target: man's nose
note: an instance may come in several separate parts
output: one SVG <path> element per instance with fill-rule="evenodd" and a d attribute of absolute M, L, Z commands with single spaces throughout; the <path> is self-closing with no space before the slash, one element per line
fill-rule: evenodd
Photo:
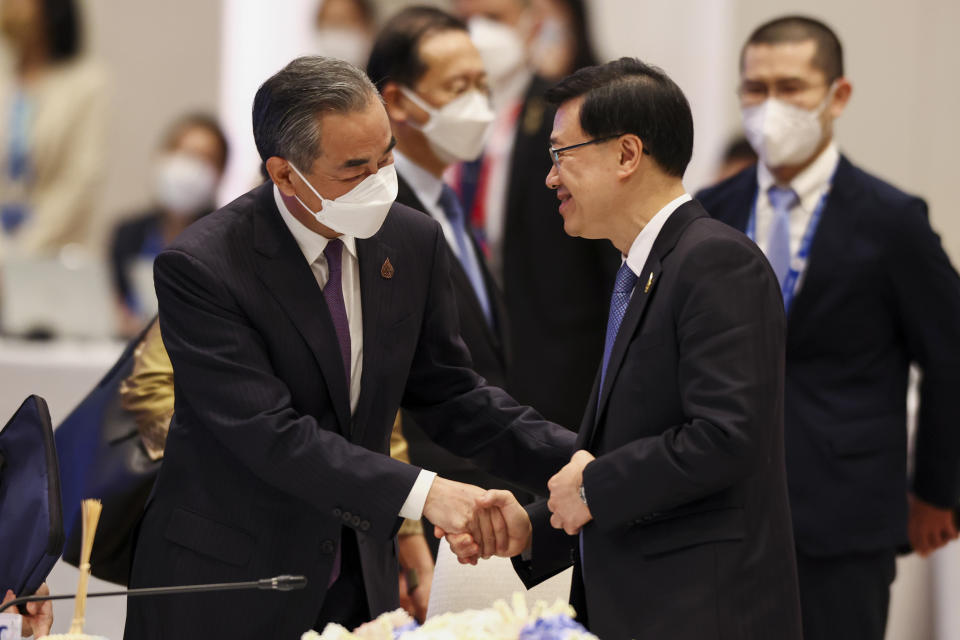
<path fill-rule="evenodd" d="M 553 165 L 547 175 L 545 181 L 546 186 L 550 189 L 558 189 L 560 185 L 559 174 L 557 167 Z"/>

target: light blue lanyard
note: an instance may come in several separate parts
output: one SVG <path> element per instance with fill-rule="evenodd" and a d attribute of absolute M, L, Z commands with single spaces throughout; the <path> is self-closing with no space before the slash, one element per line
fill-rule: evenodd
<path fill-rule="evenodd" d="M 782 285 L 782 292 L 785 312 L 788 313 L 795 295 L 800 276 L 805 270 L 811 246 L 832 186 L 833 177 L 832 175 L 827 188 L 821 197 L 809 221 L 796 254 L 790 259 L 790 267 Z M 757 202 L 760 194 L 758 186 L 746 231 L 748 237 L 756 243 L 756 214 Z"/>
<path fill-rule="evenodd" d="M 14 180 L 23 180 L 28 178 L 29 154 L 29 138 L 30 107 L 26 94 L 22 91 L 17 91 L 14 96 L 10 117 L 10 132 L 7 163 L 8 177 Z"/>

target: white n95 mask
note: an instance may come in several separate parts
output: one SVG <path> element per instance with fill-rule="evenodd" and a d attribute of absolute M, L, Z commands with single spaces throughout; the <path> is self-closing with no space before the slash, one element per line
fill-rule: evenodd
<path fill-rule="evenodd" d="M 477 159 L 482 153 L 488 132 L 495 116 L 491 108 L 488 96 L 477 90 L 470 90 L 438 109 L 429 105 L 411 90 L 401 86 L 402 93 L 415 104 L 430 114 L 430 118 L 425 125 L 418 125 L 410 120 L 411 126 L 419 129 L 424 134 L 437 157 L 446 164 Z"/>
<path fill-rule="evenodd" d="M 773 168 L 798 165 L 809 159 L 823 138 L 823 128 L 819 118 L 833 95 L 833 85 L 822 102 L 814 110 L 807 110 L 775 98 L 769 98 L 757 105 L 742 108 L 741 113 L 746 138 L 766 166 Z"/>
<path fill-rule="evenodd" d="M 320 223 L 338 233 L 361 239 L 369 238 L 379 231 L 398 193 L 398 182 L 395 168 L 392 163 L 383 167 L 376 174 L 371 174 L 350 191 L 333 200 L 328 199 L 321 195 L 293 164 L 288 164 L 322 202 L 322 210 L 312 211 L 298 196 L 294 195 L 298 202 Z"/>
<path fill-rule="evenodd" d="M 526 55 L 524 42 L 515 28 L 482 16 L 475 16 L 468 21 L 469 34 L 481 57 L 490 83 L 496 86 L 526 66 Z"/>
<path fill-rule="evenodd" d="M 217 172 L 209 163 L 187 153 L 171 153 L 160 158 L 155 169 L 155 196 L 159 204 L 173 214 L 187 216 L 205 212 L 202 208 L 212 208 L 217 184 Z"/>

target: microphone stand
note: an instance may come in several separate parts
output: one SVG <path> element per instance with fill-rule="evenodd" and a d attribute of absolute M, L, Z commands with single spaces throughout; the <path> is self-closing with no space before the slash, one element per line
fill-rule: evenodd
<path fill-rule="evenodd" d="M 276 577 L 244 582 L 239 582 L 163 587 L 128 589 L 106 592 L 88 593 L 87 598 L 114 596 L 145 596 L 237 590 L 251 590 L 255 589 L 273 591 L 288 591 L 306 588 L 307 580 L 305 576 L 280 575 Z M 71 599 L 76 597 L 76 593 L 63 595 L 38 595 L 19 597 L 0 606 L 0 613 L 10 607 L 31 602 Z"/>

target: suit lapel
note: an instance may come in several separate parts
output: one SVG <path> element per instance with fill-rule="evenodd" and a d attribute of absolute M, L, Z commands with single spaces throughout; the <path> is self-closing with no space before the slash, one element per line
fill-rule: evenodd
<path fill-rule="evenodd" d="M 807 321 L 815 301 L 815 294 L 807 294 L 808 291 L 821 291 L 828 287 L 846 253 L 849 241 L 856 236 L 855 228 L 857 219 L 852 213 L 857 210 L 858 195 L 856 183 L 853 176 L 853 166 L 845 157 L 841 156 L 821 219 L 811 244 L 809 257 L 800 287 L 788 313 L 788 339 L 792 342 L 803 335 L 804 331 L 811 326 Z"/>
<path fill-rule="evenodd" d="M 693 201 L 684 204 L 675 211 L 665 223 L 653 245 L 649 256 L 640 275 L 611 351 L 603 386 L 600 390 L 593 421 L 595 426 L 586 437 L 586 443 L 591 446 L 597 428 L 629 346 L 644 317 L 650 301 L 658 288 L 662 275 L 662 261 L 671 251 L 690 222 L 699 217 L 706 217 L 706 213 L 698 203 Z"/>
<path fill-rule="evenodd" d="M 378 389 L 376 378 L 382 354 L 381 336 L 384 323 L 388 321 L 395 289 L 393 272 L 405 268 L 396 255 L 391 256 L 391 248 L 376 236 L 365 240 L 357 240 L 362 312 L 363 342 L 361 389 L 357 407 L 354 417 L 351 438 L 354 443 L 362 443 L 365 433 L 372 400 Z M 388 275 L 384 265 L 389 258 L 393 269 Z"/>
<path fill-rule="evenodd" d="M 274 202 L 273 183 L 267 182 L 257 195 L 260 203 L 254 225 L 257 273 L 307 343 L 320 367 L 341 431 L 345 435 L 349 433 L 349 395 L 336 332 L 320 288 L 298 245 L 286 227 Z"/>

